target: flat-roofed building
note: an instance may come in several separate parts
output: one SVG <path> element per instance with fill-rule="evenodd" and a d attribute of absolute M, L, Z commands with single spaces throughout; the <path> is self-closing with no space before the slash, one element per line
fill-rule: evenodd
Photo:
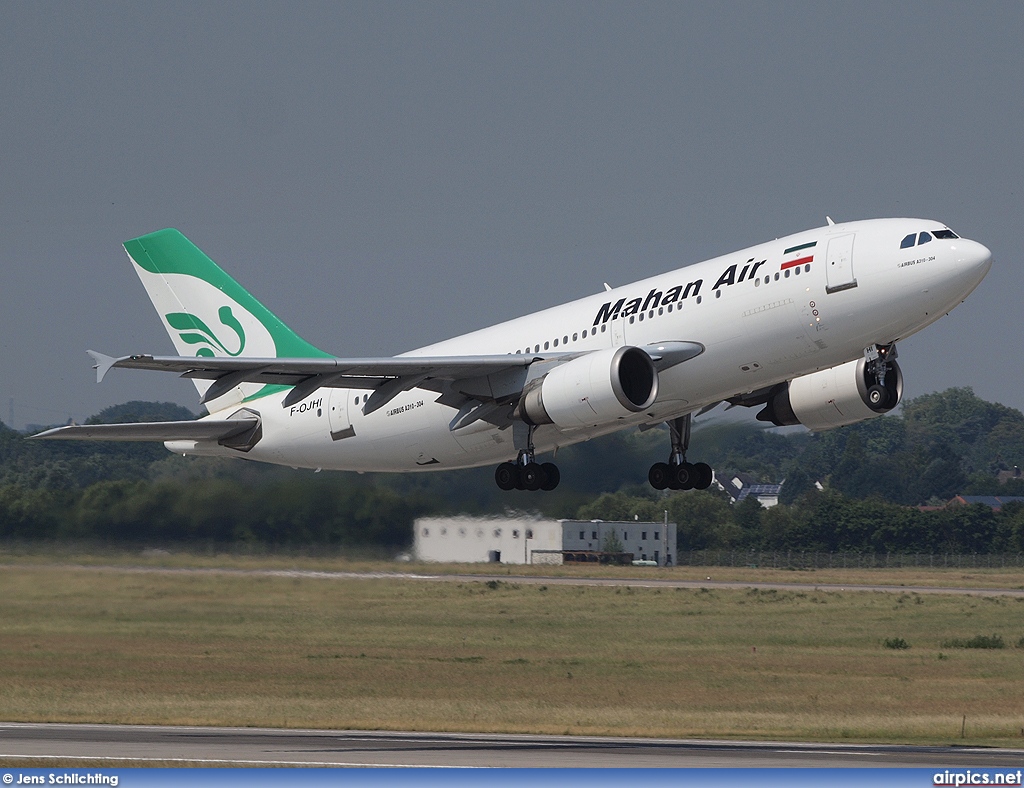
<path fill-rule="evenodd" d="M 561 564 L 564 560 L 597 561 L 611 543 L 618 542 L 621 554 L 632 554 L 633 559 L 653 562 L 660 566 L 674 564 L 676 556 L 676 527 L 674 523 L 658 523 L 631 521 L 619 522 L 533 519 L 528 517 L 480 518 L 460 516 L 452 517 L 418 518 L 415 523 L 414 556 L 421 561 L 464 563 L 481 562 L 498 562 L 508 564 Z"/>

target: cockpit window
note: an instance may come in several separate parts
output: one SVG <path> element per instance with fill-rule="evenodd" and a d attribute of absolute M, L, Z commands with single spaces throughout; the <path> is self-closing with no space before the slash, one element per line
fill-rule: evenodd
<path fill-rule="evenodd" d="M 916 234 L 911 234 L 906 236 L 902 241 L 900 245 L 901 249 L 913 247 L 915 244 Z"/>
<path fill-rule="evenodd" d="M 937 239 L 945 240 L 950 239 L 956 239 L 960 237 L 952 231 L 948 229 L 940 229 L 932 232 L 932 235 Z"/>
<path fill-rule="evenodd" d="M 919 236 L 918 245 L 923 244 L 931 241 L 932 239 L 931 235 L 926 232 L 921 232 Z"/>

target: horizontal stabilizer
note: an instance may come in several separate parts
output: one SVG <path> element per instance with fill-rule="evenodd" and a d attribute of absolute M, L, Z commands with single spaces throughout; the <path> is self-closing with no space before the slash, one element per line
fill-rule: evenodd
<path fill-rule="evenodd" d="M 33 436 L 29 439 L 50 440 L 148 441 L 159 442 L 183 440 L 200 441 L 221 441 L 251 430 L 259 419 L 249 418 L 240 419 L 183 421 L 87 425 L 72 425 L 51 429 Z"/>

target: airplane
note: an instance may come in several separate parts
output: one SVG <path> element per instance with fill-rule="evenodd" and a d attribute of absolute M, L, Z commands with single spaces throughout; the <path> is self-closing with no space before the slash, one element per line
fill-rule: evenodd
<path fill-rule="evenodd" d="M 826 225 L 582 298 L 393 357 L 345 358 L 332 356 L 299 337 L 176 229 L 165 229 L 125 242 L 125 249 L 179 355 L 110 356 L 90 350 L 99 383 L 112 368 L 170 371 L 194 381 L 208 414 L 194 421 L 56 427 L 33 437 L 42 439 L 158 441 L 182 456 L 225 456 L 305 468 L 376 472 L 415 472 L 496 465 L 495 481 L 502 490 L 553 490 L 561 480 L 557 464 L 536 459 L 563 447 L 623 429 L 669 426 L 668 459 L 649 468 L 648 480 L 655 489 L 706 489 L 714 479 L 709 465 L 687 461 L 692 418 L 721 404 L 762 408 L 755 418 L 779 426 L 801 424 L 816 432 L 886 414 L 899 404 L 904 386 L 895 344 L 934 322 L 965 300 L 992 267 L 991 250 L 930 219 L 892 218 L 835 223 L 828 216 Z"/>

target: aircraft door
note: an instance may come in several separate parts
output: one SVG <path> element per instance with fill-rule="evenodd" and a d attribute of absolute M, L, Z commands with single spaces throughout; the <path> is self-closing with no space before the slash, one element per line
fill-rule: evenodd
<path fill-rule="evenodd" d="M 847 234 L 830 239 L 827 247 L 826 266 L 826 293 L 832 293 L 856 287 L 857 281 L 854 273 L 853 256 L 854 234 Z"/>
<path fill-rule="evenodd" d="M 356 393 L 348 389 L 331 388 L 329 402 L 329 426 L 331 438 L 335 441 L 354 436 L 355 432 L 349 416 L 349 407 L 356 408 L 355 401 Z"/>

